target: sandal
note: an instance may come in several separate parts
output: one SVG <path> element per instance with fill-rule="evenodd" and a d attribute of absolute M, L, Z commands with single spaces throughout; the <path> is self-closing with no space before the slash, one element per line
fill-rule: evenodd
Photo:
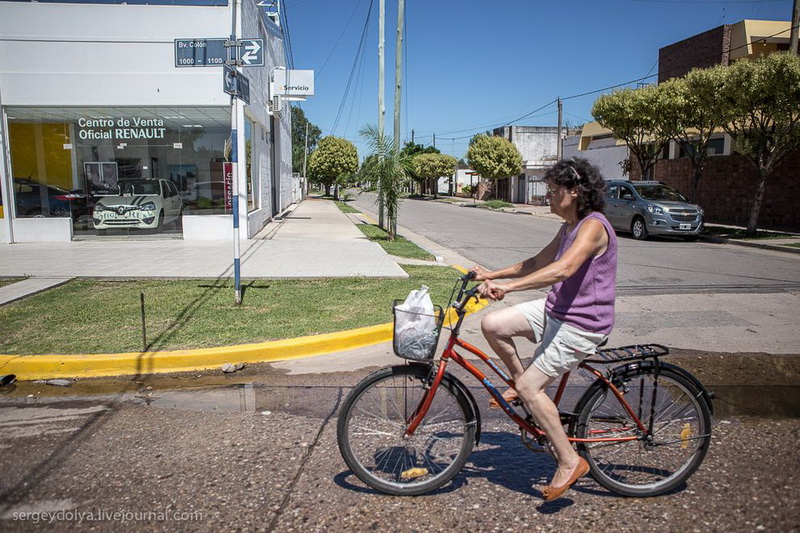
<path fill-rule="evenodd" d="M 519 397 L 516 391 L 512 389 L 510 389 L 505 392 L 502 395 L 506 402 L 511 403 L 517 401 Z M 492 397 L 489 402 L 489 408 L 496 409 L 500 409 L 501 407 L 500 403 L 496 399 Z"/>

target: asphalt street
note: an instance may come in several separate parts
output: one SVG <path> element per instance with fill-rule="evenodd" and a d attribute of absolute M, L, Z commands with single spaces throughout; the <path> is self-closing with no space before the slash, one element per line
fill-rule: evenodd
<path fill-rule="evenodd" d="M 234 375 L 173 376 L 142 381 L 96 380 L 66 388 L 24 382 L 0 403 L 0 470 L 0 527 L 5 531 L 220 531 L 551 531 L 558 528 L 570 531 L 793 531 L 800 528 L 800 511 L 795 488 L 800 480 L 800 456 L 792 451 L 800 432 L 800 418 L 741 415 L 741 411 L 715 419 L 711 449 L 699 471 L 674 493 L 650 499 L 624 498 L 608 492 L 589 478 L 582 479 L 566 498 L 545 505 L 539 491 L 553 473 L 553 462 L 548 455 L 529 451 L 503 416 L 483 408 L 483 437 L 463 471 L 449 484 L 434 493 L 414 498 L 386 496 L 366 487 L 351 474 L 340 457 L 336 442 L 336 414 L 346 393 L 368 371 L 304 373 L 275 364 L 249 368 Z M 765 361 L 736 361 L 743 374 L 728 374 L 741 382 Z M 719 366 L 708 353 L 709 363 L 692 369 L 708 380 Z M 772 388 L 785 387 L 785 379 L 778 377 Z M 487 398 L 475 389 L 482 407 Z"/>

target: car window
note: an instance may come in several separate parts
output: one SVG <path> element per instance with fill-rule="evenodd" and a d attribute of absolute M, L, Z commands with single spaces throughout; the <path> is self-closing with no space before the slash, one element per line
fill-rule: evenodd
<path fill-rule="evenodd" d="M 666 201 L 673 201 L 686 202 L 687 200 L 680 193 L 668 186 L 659 184 L 661 185 L 641 185 L 635 186 L 637 191 L 642 198 L 655 201 L 661 200 Z"/>
<path fill-rule="evenodd" d="M 634 195 L 632 190 L 626 186 L 622 186 L 620 189 L 620 198 L 623 199 L 630 200 L 634 199 Z"/>
<path fill-rule="evenodd" d="M 34 190 L 33 189 L 30 185 L 17 183 L 16 185 L 15 183 L 15 193 L 20 194 L 26 194 L 30 193 Z"/>
<path fill-rule="evenodd" d="M 619 187 L 618 185 L 612 185 L 607 187 L 607 189 L 605 193 L 605 196 L 610 199 L 615 199 L 618 197 Z"/>
<path fill-rule="evenodd" d="M 168 191 L 170 197 L 178 195 L 178 191 L 176 186 L 173 182 L 169 181 L 168 181 L 164 183 L 166 183 Z"/>
<path fill-rule="evenodd" d="M 119 195 L 123 196 L 126 195 L 159 195 L 159 187 L 158 182 L 143 180 L 126 180 L 119 182 L 117 187 Z"/>

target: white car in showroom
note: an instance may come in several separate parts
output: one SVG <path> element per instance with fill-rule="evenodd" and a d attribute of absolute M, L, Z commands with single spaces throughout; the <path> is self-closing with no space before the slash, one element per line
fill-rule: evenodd
<path fill-rule="evenodd" d="M 158 231 L 166 224 L 179 218 L 182 213 L 183 201 L 174 183 L 163 179 L 121 179 L 110 196 L 104 196 L 95 203 L 92 217 L 95 229 L 101 234 L 110 229 L 126 229 L 131 228 L 148 229 Z"/>

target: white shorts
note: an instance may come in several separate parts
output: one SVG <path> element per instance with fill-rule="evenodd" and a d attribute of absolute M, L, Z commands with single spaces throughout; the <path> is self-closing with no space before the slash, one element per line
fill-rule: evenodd
<path fill-rule="evenodd" d="M 583 359 L 596 353 L 597 348 L 606 338 L 607 334 L 587 332 L 557 319 L 546 313 L 545 306 L 545 298 L 516 305 L 528 321 L 534 334 L 534 342 L 540 343 L 535 351 L 533 364 L 546 375 L 555 378 L 569 371 L 574 370 Z"/>

